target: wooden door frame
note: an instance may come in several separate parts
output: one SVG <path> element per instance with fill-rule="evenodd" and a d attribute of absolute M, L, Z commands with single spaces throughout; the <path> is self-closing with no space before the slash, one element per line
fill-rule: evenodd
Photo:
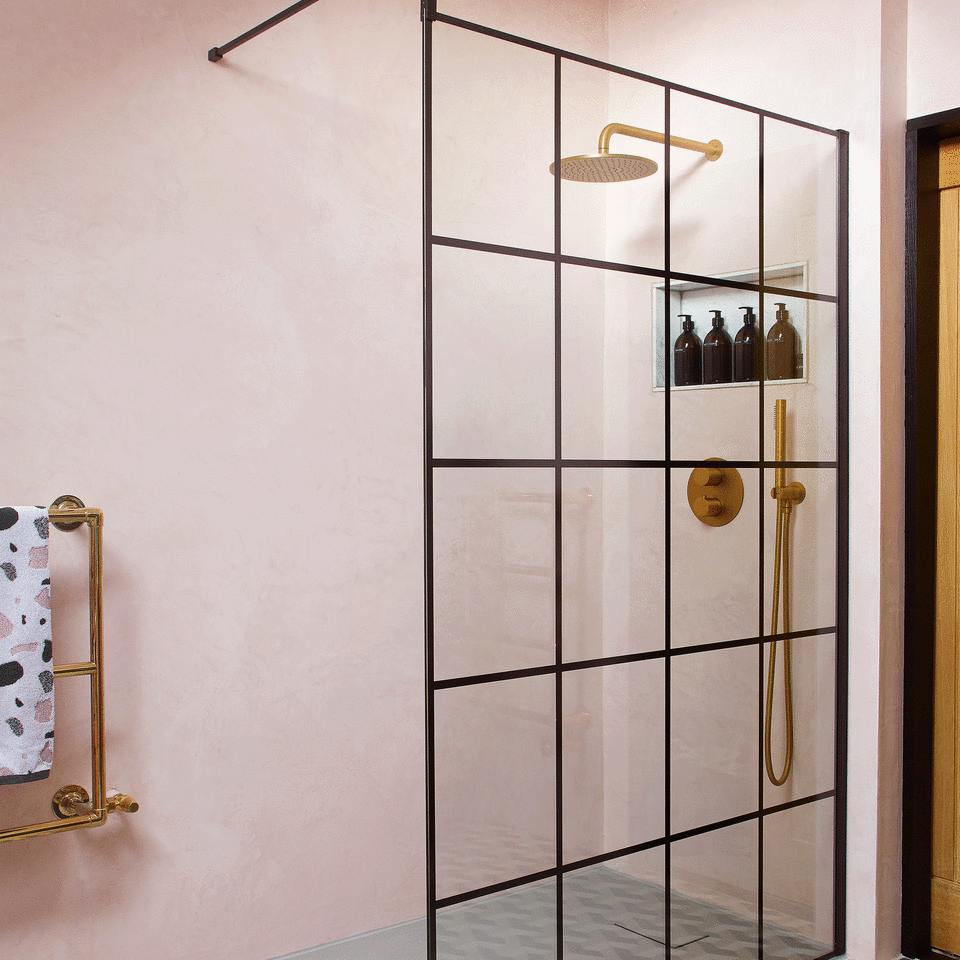
<path fill-rule="evenodd" d="M 939 144 L 943 140 L 960 135 L 960 109 L 909 120 L 906 133 L 905 417 L 905 533 L 903 782 L 901 950 L 909 958 L 935 957 L 930 944 L 933 736 L 933 682 L 935 647 L 938 338 L 936 334 L 939 305 Z"/>

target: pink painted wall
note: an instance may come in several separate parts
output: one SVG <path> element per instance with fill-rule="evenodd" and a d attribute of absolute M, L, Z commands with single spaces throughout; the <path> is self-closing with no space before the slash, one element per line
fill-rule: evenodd
<path fill-rule="evenodd" d="M 54 10 L 5 2 L 0 73 L 4 162 L 2 261 L 4 502 L 46 503 L 68 491 L 105 510 L 108 780 L 140 800 L 141 812 L 103 828 L 0 846 L 5 911 L 0 954 L 32 960 L 62 960 L 75 952 L 153 960 L 261 960 L 422 914 L 422 661 L 420 313 L 420 27 L 416 0 L 320 4 L 214 66 L 205 53 L 270 15 L 279 6 L 260 0 L 125 0 L 105 5 L 66 0 Z M 83 737 L 68 730 L 67 717 L 82 712 L 65 680 L 54 773 L 46 786 L 3 790 L 4 820 L 47 818 L 52 791 L 83 773 Z M 74 606 L 82 544 L 57 533 L 62 610 Z M 59 658 L 79 659 L 80 646 L 65 628 L 58 631 Z"/>

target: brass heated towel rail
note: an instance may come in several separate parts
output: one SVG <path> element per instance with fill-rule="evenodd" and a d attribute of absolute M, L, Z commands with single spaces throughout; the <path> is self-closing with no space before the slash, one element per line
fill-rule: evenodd
<path fill-rule="evenodd" d="M 71 784 L 58 790 L 51 803 L 56 819 L 44 822 L 0 830 L 0 842 L 102 825 L 113 810 L 136 812 L 140 805 L 126 794 L 113 793 L 109 797 L 106 791 L 103 705 L 104 689 L 102 666 L 103 639 L 102 624 L 102 512 L 98 509 L 87 508 L 77 497 L 63 496 L 54 501 L 49 510 L 49 522 L 59 530 L 70 531 L 86 523 L 89 529 L 89 604 L 90 640 L 88 661 L 54 666 L 54 678 L 63 678 L 87 676 L 90 680 L 91 751 L 92 788 L 89 794 L 82 786 Z"/>

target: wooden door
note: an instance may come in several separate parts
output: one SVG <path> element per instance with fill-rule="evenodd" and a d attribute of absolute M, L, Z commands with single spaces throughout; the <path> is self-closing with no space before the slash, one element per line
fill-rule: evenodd
<path fill-rule="evenodd" d="M 937 545 L 935 693 L 931 944 L 936 948 L 960 955 L 960 748 L 960 711 L 958 707 L 960 655 L 958 655 L 960 582 L 958 531 L 960 527 L 959 483 L 960 451 L 958 447 L 960 352 L 960 163 L 960 138 L 942 143 L 940 151 L 940 246 Z"/>

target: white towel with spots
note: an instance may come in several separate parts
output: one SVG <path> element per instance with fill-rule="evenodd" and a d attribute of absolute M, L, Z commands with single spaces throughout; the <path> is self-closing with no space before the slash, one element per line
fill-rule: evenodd
<path fill-rule="evenodd" d="M 54 718 L 51 611 L 48 559 L 48 513 L 46 507 L 0 507 L 0 784 L 22 783 L 47 778 L 53 756 Z"/>

